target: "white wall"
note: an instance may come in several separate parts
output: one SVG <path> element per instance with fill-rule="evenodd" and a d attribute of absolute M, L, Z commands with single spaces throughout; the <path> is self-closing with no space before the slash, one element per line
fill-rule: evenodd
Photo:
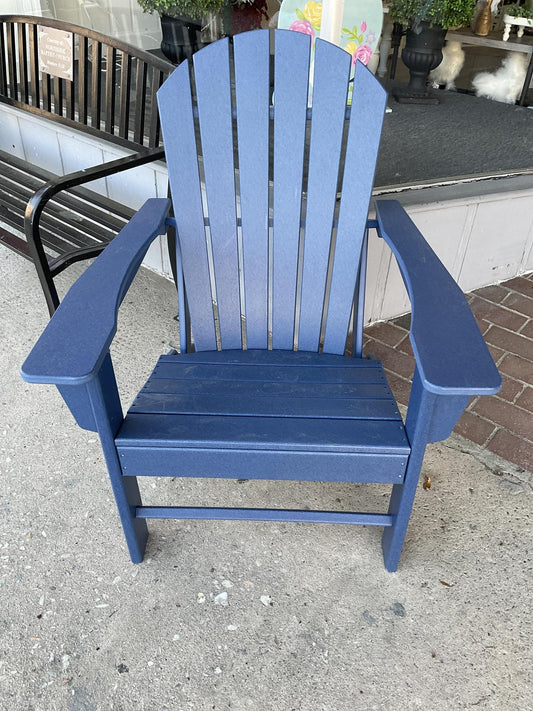
<path fill-rule="evenodd" d="M 72 172 L 131 154 L 129 150 L 91 137 L 81 132 L 44 120 L 20 110 L 0 104 L 0 149 L 60 175 Z M 86 187 L 137 210 L 149 197 L 167 197 L 168 178 L 165 163 L 155 162 L 149 165 L 138 167 L 124 173 L 88 183 Z M 171 271 L 166 250 L 166 238 L 159 238 L 150 248 L 144 262 L 145 266 L 170 277 Z"/>
<path fill-rule="evenodd" d="M 533 270 L 533 175 L 405 192 L 380 197 L 398 199 L 406 208 L 411 217 L 463 290 L 467 291 L 504 280 Z M 0 105 L 0 148 L 60 175 L 130 154 L 127 150 L 7 106 Z M 396 263 L 387 245 L 371 231 L 369 251 L 365 320 L 374 322 L 400 315 L 411 309 Z M 135 208 L 139 208 L 148 197 L 167 197 L 167 173 L 165 163 L 154 163 L 99 181 L 91 187 L 104 195 Z M 167 276 L 171 273 L 163 237 L 151 247 L 145 262 L 146 266 Z"/>

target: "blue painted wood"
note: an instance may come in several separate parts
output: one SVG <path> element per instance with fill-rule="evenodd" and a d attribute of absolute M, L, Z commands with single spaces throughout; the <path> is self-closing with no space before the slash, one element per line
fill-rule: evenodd
<path fill-rule="evenodd" d="M 222 348 L 241 348 L 241 317 L 238 268 L 236 204 L 230 78 L 229 51 L 228 38 L 210 45 L 194 55 L 195 80 L 201 141 L 201 149 L 214 268 L 215 283 L 221 343 Z"/>
<path fill-rule="evenodd" d="M 157 96 L 174 210 L 176 222 L 195 344 L 198 349 L 216 349 L 216 340 L 208 262 L 207 248 L 197 151 L 188 62 L 183 62 L 171 75 L 159 90 Z"/>
<path fill-rule="evenodd" d="M 313 382 L 311 388 L 309 382 L 305 382 L 249 380 L 214 380 L 210 378 L 159 378 L 155 372 L 150 378 L 140 392 L 138 398 L 146 394 L 181 395 L 189 397 L 201 397 L 205 395 L 214 395 L 220 398 L 228 396 L 245 395 L 249 398 L 270 397 L 275 396 L 313 399 L 316 397 L 320 399 L 338 399 L 346 402 L 351 398 L 391 399 L 390 391 L 386 383 L 333 383 Z"/>
<path fill-rule="evenodd" d="M 303 167 L 308 91 L 308 79 L 310 48 L 310 36 L 283 30 L 275 30 L 274 103 L 274 125 L 273 254 L 272 340 L 274 349 L 293 349 L 296 299 L 296 286 L 302 191 Z"/>
<path fill-rule="evenodd" d="M 357 361 L 340 357 L 333 358 L 336 365 L 321 367 L 322 356 L 314 353 L 312 360 L 306 363 L 302 353 L 284 352 L 284 363 L 280 362 L 276 365 L 224 362 L 227 351 L 207 355 L 210 363 L 194 362 L 204 360 L 204 353 L 168 356 L 161 359 L 130 409 L 130 413 L 199 414 L 255 416 L 386 420 L 402 421 L 396 404 L 385 380 L 381 363 L 374 361 L 374 368 L 357 366 Z"/>
<path fill-rule="evenodd" d="M 132 562 L 138 563 L 142 561 L 148 534 L 146 522 L 135 517 L 137 507 L 143 505 L 136 477 L 123 477 L 114 439 L 122 420 L 122 411 L 114 373 L 110 357 L 107 356 L 97 376 L 85 385 L 98 429 L 101 444 L 115 500 Z"/>
<path fill-rule="evenodd" d="M 354 300 L 355 315 L 354 324 L 354 356 L 361 359 L 363 352 L 363 339 L 364 321 L 365 299 L 367 264 L 368 246 L 368 223 L 363 240 L 361 252 L 359 270 L 356 291 L 356 297 Z"/>
<path fill-rule="evenodd" d="M 319 377 L 321 383 L 384 383 L 385 379 L 379 361 L 373 361 L 375 368 L 328 367 L 317 374 L 314 370 L 304 366 L 284 366 L 280 364 L 273 366 L 263 365 L 229 364 L 223 368 L 207 369 L 200 365 L 192 364 L 182 364 L 178 361 L 170 363 L 161 359 L 157 367 L 157 377 L 173 377 L 185 379 L 197 378 L 202 379 L 207 377 L 214 381 L 224 380 L 233 382 L 237 381 L 254 380 L 262 382 L 295 383 L 301 382 L 310 384 L 310 392 Z"/>
<path fill-rule="evenodd" d="M 331 44 L 318 39 L 316 43 L 313 90 L 313 100 L 306 199 L 306 220 L 299 329 L 298 348 L 310 351 L 318 351 L 330 248 L 339 175 L 339 168 L 351 59 L 348 53 Z"/>
<path fill-rule="evenodd" d="M 310 511 L 279 509 L 221 508 L 211 507 L 167 507 L 143 506 L 136 509 L 137 518 L 152 519 L 167 518 L 178 519 L 229 520 L 244 520 L 281 521 L 369 525 L 386 527 L 392 525 L 392 517 L 386 514 L 380 514 L 349 512 L 321 511 Z"/>
<path fill-rule="evenodd" d="M 234 38 L 235 81 L 238 145 L 238 158 L 243 255 L 247 348 L 266 348 L 268 343 L 268 294 L 269 164 L 270 50 L 269 30 L 259 30 L 254 32 L 237 34 Z"/>
<path fill-rule="evenodd" d="M 367 453 L 332 453 L 284 450 L 246 450 L 197 448 L 153 447 L 146 446 L 130 447 L 119 445 L 118 452 L 124 476 L 158 476 L 235 479 L 242 478 L 258 480 L 348 482 L 398 484 L 404 481 L 407 460 L 407 454 Z"/>
<path fill-rule="evenodd" d="M 96 375 L 107 353 L 116 329 L 117 311 L 152 241 L 165 231 L 165 222 L 170 204 L 166 199 L 150 199 L 106 248 L 102 254 L 82 275 L 71 288 L 22 366 L 20 375 L 28 382 L 70 385 L 86 383 Z"/>
<path fill-rule="evenodd" d="M 400 204 L 396 201 L 381 201 L 376 201 L 376 212 L 380 233 L 390 246 L 397 259 L 412 305 L 412 317 L 410 338 L 424 387 L 431 392 L 452 395 L 463 395 L 467 396 L 496 393 L 501 388 L 501 378 L 481 334 L 463 293 L 432 250 Z"/>
<path fill-rule="evenodd" d="M 330 289 L 324 344 L 324 352 L 343 353 L 345 345 L 351 309 L 358 272 L 372 187 L 386 99 L 386 92 L 362 63 L 357 61 L 355 71 L 353 97 L 342 181 L 342 195 L 339 211 L 339 219 L 336 238 L 335 258 Z"/>
<path fill-rule="evenodd" d="M 393 518 L 393 527 L 385 529 L 382 538 L 382 548 L 386 570 L 393 573 L 397 568 L 409 521 L 426 447 L 431 418 L 436 399 L 436 395 L 423 388 L 419 370 L 415 369 L 406 420 L 406 429 L 412 449 L 409 458 L 404 482 L 394 485 L 390 499 L 388 512 Z"/>
<path fill-rule="evenodd" d="M 291 367 L 300 366 L 307 366 L 324 369 L 334 368 L 351 369 L 382 369 L 380 362 L 370 358 L 360 359 L 354 359 L 332 354 L 323 354 L 301 351 L 287 353 L 286 351 L 245 350 L 234 350 L 232 351 L 210 351 L 182 354 L 177 358 L 173 355 L 164 355 L 159 358 L 158 367 L 164 364 L 174 364 L 179 365 L 183 363 L 196 364 L 210 364 L 214 363 L 270 366 L 278 365 Z"/>
<path fill-rule="evenodd" d="M 395 420 L 358 420 L 356 424 L 349 420 L 293 417 L 290 422 L 284 417 L 256 417 L 137 414 L 129 411 L 116 442 L 118 447 L 166 447 L 177 448 L 198 447 L 214 449 L 249 450 L 258 449 L 284 451 L 396 454 L 405 455 L 409 450 L 402 423 Z"/>
<path fill-rule="evenodd" d="M 221 402 L 219 393 L 194 394 L 190 395 L 179 392 L 165 393 L 141 392 L 132 405 L 131 412 L 140 413 L 213 415 L 266 416 L 291 418 L 296 417 L 354 419 L 399 420 L 400 416 L 395 402 L 388 399 L 355 398 L 302 397 L 267 396 L 263 394 L 252 399 L 247 392 L 237 395 L 228 393 Z"/>
<path fill-rule="evenodd" d="M 335 196 L 335 168 L 323 158 L 337 153 L 343 125 L 347 54 L 326 45 L 318 45 L 305 225 L 301 221 L 303 146 L 306 114 L 309 40 L 301 34 L 277 32 L 274 100 L 273 343 L 279 350 L 241 350 L 240 301 L 237 252 L 238 230 L 242 230 L 245 267 L 253 270 L 245 285 L 248 344 L 264 348 L 267 342 L 268 155 L 268 34 L 260 32 L 235 38 L 238 160 L 242 222 L 237 221 L 228 43 L 216 44 L 196 56 L 195 66 L 209 218 L 203 211 L 195 126 L 188 67 L 182 64 L 160 90 L 159 97 L 178 231 L 198 353 L 163 355 L 124 419 L 109 351 L 120 303 L 152 239 L 164 231 L 169 201 L 150 201 L 71 289 L 23 367 L 23 377 L 32 382 L 55 382 L 80 426 L 98 431 L 131 557 L 136 563 L 142 559 L 147 533 L 145 519 L 154 517 L 316 521 L 384 526 L 382 546 L 387 570 L 396 570 L 407 527 L 427 442 L 448 436 L 470 395 L 496 392 L 501 381 L 461 292 L 397 202 L 377 203 L 377 223 L 365 222 L 385 96 L 375 79 L 358 64 L 348 137 L 348 157 L 342 180 L 343 194 L 336 231 L 336 241 L 323 354 L 317 352 Z M 381 483 L 393 485 L 388 514 L 232 508 L 143 506 L 136 479 L 139 475 Z M 360 280 L 355 348 L 360 353 L 363 303 L 365 225 L 376 226 L 395 252 L 413 305 L 411 337 L 417 363 L 405 426 L 400 417 L 379 361 L 342 358 L 356 282 Z M 299 336 L 300 346 L 315 350 L 293 352 L 298 248 L 301 229 L 306 228 Z M 208 264 L 206 228 L 212 237 L 222 347 L 231 349 L 217 352 Z"/>

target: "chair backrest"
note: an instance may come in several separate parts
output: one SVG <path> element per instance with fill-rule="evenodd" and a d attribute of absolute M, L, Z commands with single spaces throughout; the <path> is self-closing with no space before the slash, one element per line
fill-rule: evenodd
<path fill-rule="evenodd" d="M 352 312 L 386 97 L 383 87 L 360 62 L 356 66 L 352 106 L 346 109 L 352 56 L 332 44 L 318 40 L 314 59 L 312 108 L 308 109 L 310 66 L 310 36 L 279 29 L 274 34 L 273 67 L 271 60 L 271 39 L 268 29 L 235 35 L 232 48 L 226 38 L 207 47 L 194 55 L 192 74 L 187 62 L 178 67 L 158 92 L 161 122 L 194 340 L 197 350 L 252 348 L 294 349 L 343 354 Z"/>

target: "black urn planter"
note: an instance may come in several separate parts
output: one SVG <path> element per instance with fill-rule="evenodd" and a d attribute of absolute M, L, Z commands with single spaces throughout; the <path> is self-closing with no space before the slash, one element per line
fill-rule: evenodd
<path fill-rule="evenodd" d="M 187 17 L 172 17 L 165 14 L 160 17 L 162 32 L 161 52 L 173 63 L 178 64 L 191 56 L 197 51 L 202 48 L 201 33 L 202 26 L 200 22 Z"/>
<path fill-rule="evenodd" d="M 440 27 L 432 27 L 426 22 L 420 22 L 416 28 L 408 28 L 406 34 L 406 43 L 402 53 L 402 60 L 409 70 L 410 74 L 410 80 L 407 88 L 397 91 L 393 94 L 397 100 L 403 103 L 419 103 L 426 104 L 431 103 L 435 104 L 439 103 L 438 97 L 427 90 L 426 83 L 429 72 L 437 67 L 443 60 L 442 50 L 445 40 L 446 30 Z"/>

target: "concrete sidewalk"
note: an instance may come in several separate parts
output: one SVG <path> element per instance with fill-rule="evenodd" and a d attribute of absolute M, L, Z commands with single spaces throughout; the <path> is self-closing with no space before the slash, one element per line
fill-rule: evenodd
<path fill-rule="evenodd" d="M 78 429 L 54 388 L 24 384 L 17 371 L 48 317 L 32 265 L 0 247 L 1 306 L 0 539 L 1 644 L 0 649 L 0 709 L 14 711 L 186 710 L 361 711 L 453 710 L 457 709 L 528 710 L 533 697 L 531 635 L 531 476 L 457 436 L 429 448 L 424 467 L 433 487 L 419 489 L 398 573 L 388 574 L 382 566 L 379 529 L 320 525 L 219 522 L 151 522 L 147 556 L 141 565 L 130 564 L 96 435 Z M 154 359 L 176 339 L 173 285 L 143 270 L 125 301 L 113 353 L 125 406 L 141 385 Z M 192 502 L 195 494 L 206 500 L 257 505 L 259 496 L 275 505 L 383 509 L 386 488 L 312 484 L 281 487 L 277 483 L 183 482 L 157 479 L 145 488 L 146 502 Z M 65 286 L 76 270 L 63 277 Z"/>

